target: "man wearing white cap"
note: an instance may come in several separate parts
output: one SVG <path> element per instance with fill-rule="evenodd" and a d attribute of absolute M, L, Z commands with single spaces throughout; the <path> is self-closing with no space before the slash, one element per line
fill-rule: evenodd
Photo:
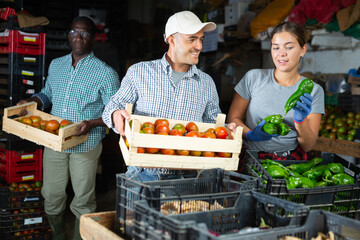
<path fill-rule="evenodd" d="M 124 120 L 129 118 L 128 113 L 124 110 L 126 103 L 132 103 L 134 106 L 133 112 L 137 115 L 143 115 L 161 118 L 174 119 L 187 121 L 206 122 L 214 123 L 217 116 L 221 111 L 219 107 L 219 99 L 213 79 L 207 74 L 198 69 L 195 65 L 198 63 L 204 37 L 204 32 L 211 31 L 216 28 L 215 23 L 210 22 L 202 23 L 198 17 L 193 13 L 189 11 L 182 11 L 171 16 L 166 23 L 164 38 L 165 42 L 169 44 L 169 49 L 161 59 L 134 64 L 128 70 L 121 83 L 121 87 L 106 106 L 102 116 L 103 120 L 107 126 L 119 134 L 124 135 Z M 163 169 L 143 168 L 133 167 L 128 167 L 127 176 L 138 175 L 141 181 L 148 181 L 171 178 L 177 178 L 179 172 L 173 170 Z"/>

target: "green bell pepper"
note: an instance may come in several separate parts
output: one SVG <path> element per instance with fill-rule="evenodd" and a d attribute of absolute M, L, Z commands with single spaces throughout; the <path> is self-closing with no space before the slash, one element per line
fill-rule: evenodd
<path fill-rule="evenodd" d="M 266 170 L 272 178 L 283 178 L 288 177 L 288 173 L 282 168 L 276 165 L 269 165 Z"/>
<path fill-rule="evenodd" d="M 330 180 L 323 180 L 325 181 L 332 185 L 345 185 L 354 184 L 354 178 L 349 175 L 345 173 L 340 173 L 332 176 Z"/>
<path fill-rule="evenodd" d="M 264 119 L 267 123 L 280 124 L 283 120 L 283 116 L 279 114 L 274 114 L 276 115 L 271 115 L 264 118 Z"/>
<path fill-rule="evenodd" d="M 320 166 L 316 166 L 305 172 L 301 175 L 308 178 L 314 182 L 316 182 L 321 178 L 325 171 L 329 167 L 326 165 L 318 165 Z"/>
<path fill-rule="evenodd" d="M 261 163 L 261 164 L 265 164 L 276 165 L 280 167 L 286 171 L 288 175 L 293 176 L 295 176 L 295 174 L 290 170 L 280 163 L 269 159 L 265 159 L 267 160 L 263 160 Z"/>
<path fill-rule="evenodd" d="M 309 179 L 305 177 L 288 177 L 286 180 L 288 189 L 301 188 L 312 188 L 314 187 L 314 183 Z"/>
<path fill-rule="evenodd" d="M 290 96 L 287 101 L 284 107 L 284 115 L 285 115 L 294 107 L 295 107 L 297 101 L 299 101 L 301 96 L 305 94 L 303 93 L 307 93 L 309 94 L 312 92 L 314 85 L 313 81 L 309 79 L 304 79 L 299 85 L 297 91 Z"/>
<path fill-rule="evenodd" d="M 314 186 L 315 187 L 323 187 L 328 186 L 328 183 L 324 181 L 318 181 L 320 182 L 316 182 Z"/>
<path fill-rule="evenodd" d="M 287 168 L 294 172 L 296 172 L 300 174 L 302 174 L 307 171 L 309 170 L 316 165 L 322 162 L 324 160 L 321 158 L 314 158 L 312 159 L 306 163 L 294 164 L 290 164 L 292 165 L 287 166 Z"/>
<path fill-rule="evenodd" d="M 290 129 L 288 125 L 284 123 L 279 123 L 281 124 L 276 125 L 277 129 L 277 134 L 282 135 L 280 136 L 284 136 L 287 135 L 290 131 Z"/>
<path fill-rule="evenodd" d="M 343 165 L 339 163 L 330 163 L 329 165 L 328 163 L 328 167 L 329 169 L 333 174 L 344 173 L 345 170 Z"/>
<path fill-rule="evenodd" d="M 277 134 L 278 130 L 277 125 L 272 123 L 265 123 L 262 129 L 263 129 L 263 131 L 271 135 L 273 134 Z"/>

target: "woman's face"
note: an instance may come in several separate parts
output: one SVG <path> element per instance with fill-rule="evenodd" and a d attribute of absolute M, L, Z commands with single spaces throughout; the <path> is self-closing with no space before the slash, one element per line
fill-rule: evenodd
<path fill-rule="evenodd" d="M 271 44 L 271 52 L 272 58 L 277 70 L 284 72 L 288 72 L 297 71 L 299 63 L 300 57 L 304 57 L 307 47 L 306 43 L 302 48 L 299 44 L 297 40 L 294 35 L 288 32 L 279 32 L 281 33 L 276 33 L 273 37 Z"/>

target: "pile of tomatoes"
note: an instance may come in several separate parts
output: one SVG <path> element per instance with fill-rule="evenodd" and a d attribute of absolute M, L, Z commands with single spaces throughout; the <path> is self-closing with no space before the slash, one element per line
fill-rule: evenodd
<path fill-rule="evenodd" d="M 203 132 L 200 132 L 198 127 L 195 122 L 190 122 L 185 125 L 178 123 L 171 128 L 167 119 L 157 119 L 154 123 L 150 122 L 144 122 L 140 127 L 140 133 L 149 134 L 167 135 L 178 136 L 193 137 L 204 138 L 223 139 L 227 139 L 228 135 L 227 131 L 225 127 L 210 128 Z M 172 149 L 146 148 L 138 147 L 137 152 L 140 153 L 161 154 L 170 155 L 194 156 L 215 157 L 231 157 L 231 153 L 218 152 L 204 151 L 194 151 L 179 149 Z M 128 148 L 130 147 L 125 137 L 125 142 Z"/>
<path fill-rule="evenodd" d="M 17 119 L 17 121 L 31 126 L 36 128 L 44 130 L 53 134 L 54 134 L 58 135 L 59 131 L 59 129 L 69 125 L 71 124 L 71 122 L 65 119 L 60 122 L 54 119 L 48 120 L 44 120 L 39 116 L 32 115 L 30 116 L 26 116 L 20 119 Z"/>
<path fill-rule="evenodd" d="M 42 187 L 42 182 L 40 181 L 35 181 L 37 182 L 27 183 L 18 183 L 14 182 L 10 183 L 9 190 L 12 192 L 19 192 L 36 191 L 40 191 Z"/>

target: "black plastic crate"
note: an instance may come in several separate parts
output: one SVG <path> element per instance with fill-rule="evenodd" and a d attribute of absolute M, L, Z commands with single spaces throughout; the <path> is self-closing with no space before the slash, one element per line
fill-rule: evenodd
<path fill-rule="evenodd" d="M 299 226 L 303 225 L 310 210 L 304 206 L 257 192 L 244 192 L 239 194 L 234 202 L 223 196 L 189 196 L 170 201 L 163 202 L 162 212 L 149 207 L 149 203 L 143 200 L 135 202 L 135 221 L 132 234 L 134 239 L 164 239 L 181 240 L 204 239 L 229 239 L 233 237 L 240 239 L 248 235 L 246 232 L 241 232 L 241 229 L 249 227 L 259 227 L 261 223 L 261 217 L 272 230 L 262 230 L 264 235 L 269 231 L 275 231 L 277 227 L 290 226 Z M 208 205 L 201 211 L 187 213 L 179 210 L 177 214 L 171 215 L 166 215 L 165 207 L 171 204 L 180 206 L 185 205 L 190 202 L 196 204 Z M 213 209 L 208 206 L 219 206 Z"/>
<path fill-rule="evenodd" d="M 134 217 L 134 202 L 137 200 L 147 200 L 150 206 L 158 210 L 160 209 L 161 203 L 163 201 L 189 195 L 221 196 L 222 197 L 227 196 L 235 199 L 240 192 L 260 189 L 259 183 L 259 179 L 245 175 L 219 169 L 201 170 L 196 178 L 191 178 L 171 180 L 162 180 L 142 183 L 132 179 L 127 178 L 124 174 L 117 174 L 116 213 L 116 232 L 119 234 L 131 234 L 131 229 Z"/>
<path fill-rule="evenodd" d="M 12 213 L 15 211 L 9 212 L 4 212 L 0 214 L 0 232 L 13 232 L 20 231 L 37 228 L 43 228 L 49 226 L 47 218 L 45 213 L 42 209 L 38 208 L 38 209 L 31 208 L 29 209 L 20 209 L 27 212 Z"/>
<path fill-rule="evenodd" d="M 29 239 L 44 240 L 52 240 L 52 232 L 50 227 L 46 228 L 43 228 L 23 230 L 12 232 L 7 232 L 2 234 L 3 236 L 3 238 L 1 239 L 12 240 L 25 240 Z M 1 237 L 1 232 L 0 235 Z"/>
<path fill-rule="evenodd" d="M 319 165 L 327 164 L 332 162 L 341 163 L 345 168 L 345 172 L 355 178 L 355 184 L 310 188 L 287 189 L 286 183 L 286 179 L 273 179 L 261 165 L 256 151 L 251 151 L 247 150 L 245 154 L 244 167 L 245 167 L 244 171 L 251 176 L 258 177 L 260 173 L 262 177 L 267 183 L 264 186 L 265 193 L 287 200 L 308 206 L 313 210 L 323 210 L 332 212 L 352 218 L 360 219 L 360 167 L 359 167 L 335 154 L 333 159 L 325 159 Z M 302 163 L 307 161 L 297 160 L 291 160 L 287 161 L 278 161 L 285 166 L 292 164 Z"/>
<path fill-rule="evenodd" d="M 43 207 L 43 199 L 40 190 L 26 191 L 10 191 L 9 186 L 10 185 L 4 185 L 0 187 L 0 210 L 5 211 L 5 210 L 9 210 L 27 208 L 39 208 Z"/>
<path fill-rule="evenodd" d="M 240 238 L 236 236 L 226 239 L 233 240 L 254 239 L 259 240 L 280 239 L 284 239 L 285 236 L 291 236 L 299 238 L 304 240 L 308 240 L 315 239 L 318 235 L 318 233 L 328 234 L 329 231 L 333 231 L 335 240 L 352 240 L 359 239 L 360 233 L 360 221 L 349 218 L 335 214 L 330 212 L 318 210 L 312 210 L 307 218 L 305 223 L 301 226 L 296 227 L 292 226 L 288 227 L 281 227 L 265 233 L 261 231 L 257 231 L 250 233 L 246 234 Z M 204 236 L 207 233 L 201 230 Z M 210 238 L 202 238 L 205 239 L 212 239 Z"/>
<path fill-rule="evenodd" d="M 12 64 L 16 66 L 27 67 L 44 68 L 45 68 L 45 55 L 32 55 L 13 53 L 9 53 L 9 59 L 13 60 L 12 61 Z"/>

